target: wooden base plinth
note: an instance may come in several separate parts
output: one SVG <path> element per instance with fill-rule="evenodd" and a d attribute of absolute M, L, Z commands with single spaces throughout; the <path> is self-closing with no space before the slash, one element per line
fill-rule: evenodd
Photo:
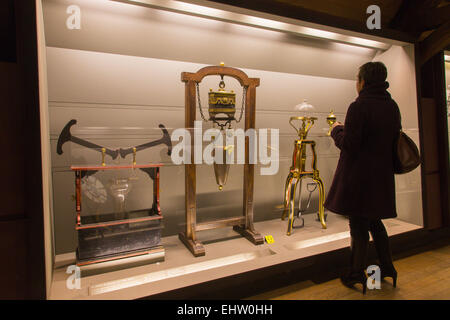
<path fill-rule="evenodd" d="M 204 256 L 205 254 L 205 248 L 203 244 L 198 241 L 194 241 L 186 237 L 185 233 L 181 232 L 179 236 L 180 241 L 188 248 L 195 257 Z M 233 230 L 240 234 L 240 235 L 244 237 L 255 245 L 259 245 L 264 244 L 264 239 L 262 235 L 256 232 L 249 229 L 246 229 L 242 226 L 237 225 L 233 226 Z"/>
<path fill-rule="evenodd" d="M 241 235 L 246 238 L 253 243 L 253 244 L 258 245 L 264 244 L 264 239 L 262 235 L 258 233 L 253 230 L 247 229 L 242 226 L 233 226 L 233 230 L 240 234 Z"/>
<path fill-rule="evenodd" d="M 195 257 L 204 256 L 205 254 L 205 250 L 204 245 L 200 242 L 198 241 L 194 242 L 193 240 L 186 237 L 185 233 L 181 232 L 180 234 L 179 232 L 179 238 L 182 243 L 188 248 Z"/>

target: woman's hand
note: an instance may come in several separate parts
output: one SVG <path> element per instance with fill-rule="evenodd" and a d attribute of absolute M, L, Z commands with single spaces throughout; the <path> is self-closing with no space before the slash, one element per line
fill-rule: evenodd
<path fill-rule="evenodd" d="M 332 128 L 332 131 L 335 127 L 343 125 L 342 123 L 337 121 L 337 122 L 334 123 L 331 128 Z"/>

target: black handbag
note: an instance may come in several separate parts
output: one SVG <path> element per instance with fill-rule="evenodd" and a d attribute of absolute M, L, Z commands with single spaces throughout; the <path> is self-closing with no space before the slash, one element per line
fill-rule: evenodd
<path fill-rule="evenodd" d="M 419 151 L 416 145 L 412 139 L 401 130 L 399 132 L 398 138 L 395 144 L 394 153 L 394 174 L 402 174 L 407 173 L 413 170 L 419 166 L 420 162 L 420 158 Z"/>

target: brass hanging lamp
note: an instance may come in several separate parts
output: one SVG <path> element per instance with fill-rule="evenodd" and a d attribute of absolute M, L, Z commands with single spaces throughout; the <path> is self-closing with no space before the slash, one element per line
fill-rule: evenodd
<path fill-rule="evenodd" d="M 235 108 L 236 95 L 233 90 L 229 91 L 225 91 L 225 83 L 223 79 L 224 75 L 220 75 L 221 79 L 218 91 L 214 91 L 211 88 L 208 94 L 209 98 L 209 106 L 208 110 L 209 114 L 209 120 L 212 121 L 219 126 L 222 130 L 228 124 L 231 129 L 231 121 L 236 120 L 235 118 L 236 106 Z"/>
<path fill-rule="evenodd" d="M 239 123 L 242 118 L 244 110 L 247 87 L 243 85 L 243 92 L 242 105 L 239 119 L 235 119 L 236 107 L 236 93 L 232 90 L 227 92 L 225 89 L 224 75 L 220 75 L 221 79 L 219 83 L 219 89 L 216 91 L 210 90 L 208 94 L 208 107 L 209 119 L 207 120 L 203 113 L 200 97 L 199 83 L 196 83 L 198 103 L 200 114 L 204 121 L 211 121 L 220 128 L 221 134 L 227 126 L 230 130 L 232 121 Z M 217 185 L 219 186 L 219 190 L 223 190 L 223 186 L 226 184 L 230 166 L 227 160 L 233 151 L 233 145 L 228 146 L 215 146 L 213 153 L 214 158 L 217 152 L 220 153 L 223 161 L 219 163 L 214 162 L 214 171 Z M 224 63 L 219 64 L 223 67 Z"/>

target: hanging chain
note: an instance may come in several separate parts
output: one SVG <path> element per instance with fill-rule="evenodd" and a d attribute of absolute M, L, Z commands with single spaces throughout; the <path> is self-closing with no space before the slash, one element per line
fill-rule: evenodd
<path fill-rule="evenodd" d="M 246 97 L 247 87 L 245 86 L 243 86 L 243 92 L 242 103 L 240 116 L 238 121 L 237 119 L 236 121 L 238 123 L 240 122 L 242 118 L 245 105 L 246 101 Z"/>
<path fill-rule="evenodd" d="M 204 121 L 208 121 L 205 117 L 203 113 L 200 99 L 199 84 L 200 83 L 196 82 L 197 96 L 198 100 L 198 104 L 201 116 Z"/>

